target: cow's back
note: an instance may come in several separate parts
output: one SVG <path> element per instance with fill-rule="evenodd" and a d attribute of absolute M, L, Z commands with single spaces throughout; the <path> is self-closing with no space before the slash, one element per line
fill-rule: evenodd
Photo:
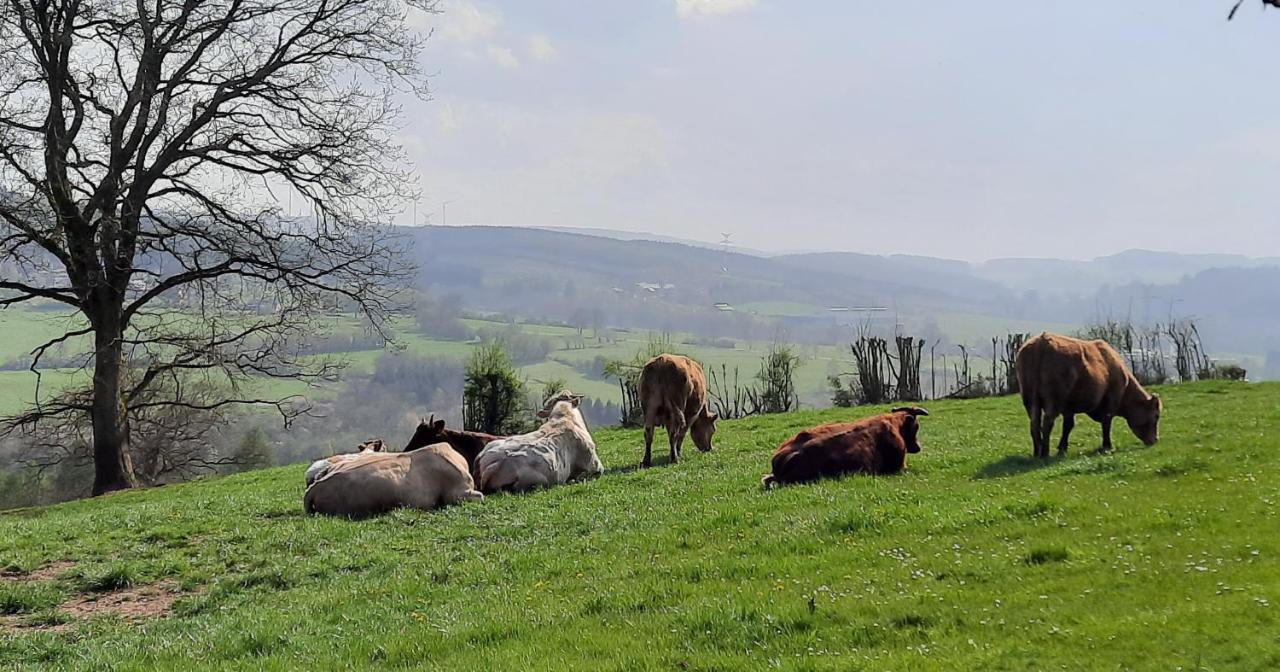
<path fill-rule="evenodd" d="M 1024 405 L 1030 408 L 1037 405 L 1066 413 L 1113 413 L 1119 404 L 1129 377 L 1128 371 L 1120 355 L 1106 341 L 1078 339 L 1054 334 L 1045 333 L 1028 340 L 1018 353 L 1015 364 Z"/>
<path fill-rule="evenodd" d="M 874 472 L 877 466 L 876 441 L 877 417 L 850 423 L 829 423 L 800 432 L 781 446 L 773 457 L 773 477 L 778 483 L 799 483 L 854 472 Z"/>
<path fill-rule="evenodd" d="M 663 414 L 676 409 L 680 410 L 688 421 L 692 421 L 706 404 L 706 377 L 700 364 L 690 358 L 678 355 L 662 354 L 648 361 L 642 370 L 639 383 L 639 393 L 641 405 L 645 412 Z"/>
<path fill-rule="evenodd" d="M 465 499 L 465 494 L 472 489 L 473 483 L 464 458 L 446 444 L 438 443 L 405 453 L 374 453 L 341 463 L 309 488 L 304 498 L 304 507 L 308 513 L 355 516 L 372 515 L 405 506 L 426 509 Z"/>
<path fill-rule="evenodd" d="M 429 508 L 458 501 L 463 494 L 474 489 L 474 481 L 470 472 L 467 459 L 445 442 L 427 446 L 408 455 L 412 464 L 405 484 L 409 491 L 401 494 L 408 505 L 424 508 Z"/>
<path fill-rule="evenodd" d="M 411 466 L 410 453 L 387 454 L 375 453 L 345 461 L 337 465 L 307 489 L 304 499 L 304 508 L 309 513 L 323 513 L 333 515 L 370 515 L 387 511 L 399 506 Z"/>

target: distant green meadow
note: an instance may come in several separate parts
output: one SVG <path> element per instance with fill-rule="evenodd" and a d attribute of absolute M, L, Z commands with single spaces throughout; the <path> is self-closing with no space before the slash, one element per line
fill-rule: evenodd
<path fill-rule="evenodd" d="M 403 511 L 364 521 L 309 517 L 301 512 L 303 464 L 0 515 L 0 669 L 139 670 L 165 669 L 664 670 L 956 670 L 1133 669 L 1274 670 L 1280 662 L 1280 384 L 1208 383 L 1166 387 L 1161 443 L 1148 449 L 1118 426 L 1116 452 L 1100 456 L 1098 426 L 1082 419 L 1066 459 L 1033 460 L 1024 412 L 1016 397 L 931 403 L 920 434 L 924 448 L 898 477 L 852 477 L 766 491 L 759 485 L 776 445 L 805 426 L 877 413 L 879 407 L 812 411 L 723 423 L 712 454 L 686 450 L 684 462 L 640 471 L 641 433 L 612 429 L 595 432 L 606 473 L 597 480 L 431 512 Z M 158 618 L 70 617 L 57 606 L 71 600 L 150 586 L 176 593 L 172 609 Z M 14 577 L 59 562 L 45 581 Z"/>

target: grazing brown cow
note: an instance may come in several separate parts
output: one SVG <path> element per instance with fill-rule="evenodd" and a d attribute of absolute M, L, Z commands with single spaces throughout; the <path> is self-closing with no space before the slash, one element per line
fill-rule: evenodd
<path fill-rule="evenodd" d="M 686 432 L 692 430 L 693 440 L 698 449 L 707 452 L 713 449 L 712 438 L 716 430 L 717 414 L 710 412 L 707 406 L 707 389 L 706 380 L 701 364 L 687 357 L 663 353 L 647 362 L 640 375 L 638 393 L 645 424 L 645 450 L 642 467 L 651 467 L 651 451 L 655 427 L 660 421 L 665 425 L 670 445 L 670 462 L 678 462 Z"/>
<path fill-rule="evenodd" d="M 905 468 L 907 453 L 920 453 L 921 447 L 918 441 L 919 422 L 915 416 L 928 415 L 926 409 L 915 407 L 900 407 L 887 414 L 882 414 L 850 423 L 829 423 L 803 431 L 781 445 L 772 458 L 773 472 L 763 477 L 762 482 L 766 488 L 778 483 L 798 483 L 851 473 L 882 475 L 898 473 Z"/>
<path fill-rule="evenodd" d="M 1063 415 L 1063 430 L 1057 454 L 1065 454 L 1075 414 L 1084 413 L 1102 425 L 1103 451 L 1111 450 L 1111 422 L 1117 416 L 1124 418 L 1136 436 L 1148 446 L 1158 441 L 1158 424 L 1162 410 L 1161 397 L 1147 393 L 1128 369 L 1120 355 L 1104 340 L 1088 341 L 1045 332 L 1027 341 L 1016 356 L 1015 365 L 1024 406 L 1029 416 L 1034 452 L 1037 457 L 1047 458 L 1052 430 L 1058 415 Z"/>
<path fill-rule="evenodd" d="M 446 443 L 466 460 L 469 469 L 474 469 L 476 458 L 488 443 L 506 437 L 478 432 L 446 429 L 444 419 L 436 420 L 433 414 L 430 419 L 422 420 L 403 452 L 407 452 L 425 446 L 437 443 Z"/>

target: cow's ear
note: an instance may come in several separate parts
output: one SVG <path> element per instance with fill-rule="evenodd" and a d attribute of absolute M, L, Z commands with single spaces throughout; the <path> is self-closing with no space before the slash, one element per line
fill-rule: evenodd
<path fill-rule="evenodd" d="M 436 420 L 433 424 L 434 429 L 438 432 L 443 431 L 446 424 L 445 420 L 441 419 L 440 420 Z"/>
<path fill-rule="evenodd" d="M 537 411 L 536 415 L 538 418 L 545 419 L 549 417 L 550 413 L 545 409 Z"/>

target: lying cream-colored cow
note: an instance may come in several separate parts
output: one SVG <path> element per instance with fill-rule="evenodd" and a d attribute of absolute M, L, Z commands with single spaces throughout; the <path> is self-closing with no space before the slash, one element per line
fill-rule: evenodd
<path fill-rule="evenodd" d="M 579 409 L 582 396 L 572 396 L 565 399 L 559 399 L 537 414 L 547 420 L 537 431 L 490 442 L 476 459 L 476 471 L 480 490 L 487 493 L 502 490 L 523 491 L 539 487 L 547 487 L 580 478 L 597 476 L 604 470 L 596 453 L 596 447 Z"/>
<path fill-rule="evenodd" d="M 361 456 L 385 451 L 385 442 L 381 439 L 370 439 L 359 446 L 356 452 L 339 454 L 318 460 L 312 463 L 305 473 L 305 483 L 308 487 L 317 480 L 322 477 L 338 465 Z"/>
<path fill-rule="evenodd" d="M 351 516 L 371 515 L 402 507 L 429 509 L 460 502 L 482 500 L 484 495 L 476 490 L 465 459 L 445 443 L 438 443 L 404 453 L 374 453 L 360 456 L 337 465 L 308 488 L 304 496 L 304 510 L 308 513 Z"/>

